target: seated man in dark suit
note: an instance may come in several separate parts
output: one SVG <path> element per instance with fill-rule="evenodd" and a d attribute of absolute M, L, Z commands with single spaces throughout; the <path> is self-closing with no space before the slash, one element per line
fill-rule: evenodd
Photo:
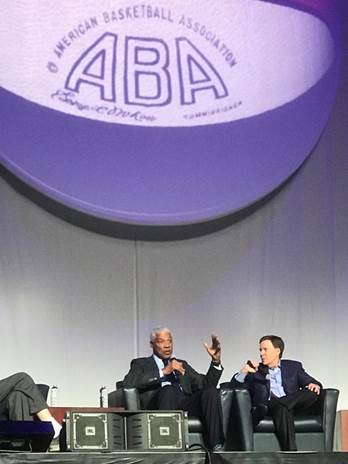
<path fill-rule="evenodd" d="M 130 370 L 124 379 L 123 384 L 125 388 L 137 388 L 140 393 L 141 408 L 152 410 L 185 410 L 189 414 L 200 418 L 203 424 L 205 445 L 210 449 L 219 449 L 224 441 L 222 422 L 222 412 L 220 399 L 216 387 L 222 373 L 220 344 L 216 335 L 212 335 L 212 343 L 210 347 L 206 342 L 205 347 L 211 358 L 211 363 L 206 375 L 197 373 L 185 360 L 178 359 L 172 356 L 173 350 L 172 332 L 167 328 L 159 328 L 152 330 L 150 344 L 154 353 L 149 357 L 139 358 L 132 360 Z"/>
<path fill-rule="evenodd" d="M 253 420 L 255 425 L 263 419 L 266 415 L 270 415 L 273 419 L 275 430 L 282 451 L 297 451 L 294 426 L 293 410 L 308 410 L 317 400 L 322 387 L 318 381 L 305 372 L 300 362 L 291 360 L 281 360 L 284 349 L 284 342 L 279 336 L 267 335 L 260 338 L 259 345 L 261 363 L 254 361 L 248 361 L 238 373 L 231 380 L 232 386 L 237 388 L 243 386 L 250 391 L 253 406 L 252 410 Z"/>
<path fill-rule="evenodd" d="M 6 413 L 11 421 L 24 421 L 33 420 L 35 415 L 42 421 L 51 422 L 54 430 L 54 438 L 58 437 L 62 427 L 51 414 L 45 401 L 41 393 L 31 377 L 26 372 L 19 372 L 0 380 L 0 414 Z"/>

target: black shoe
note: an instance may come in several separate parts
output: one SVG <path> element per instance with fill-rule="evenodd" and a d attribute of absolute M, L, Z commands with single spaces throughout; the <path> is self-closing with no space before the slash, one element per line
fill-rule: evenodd
<path fill-rule="evenodd" d="M 212 449 L 213 452 L 219 452 L 223 451 L 224 445 L 220 443 L 219 443 L 215 445 Z"/>

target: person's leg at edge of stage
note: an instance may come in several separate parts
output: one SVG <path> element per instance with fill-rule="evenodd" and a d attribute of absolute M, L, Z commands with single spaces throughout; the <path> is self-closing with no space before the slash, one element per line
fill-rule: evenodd
<path fill-rule="evenodd" d="M 34 414 L 42 421 L 51 422 L 54 429 L 54 438 L 58 437 L 62 427 L 51 414 L 45 401 L 41 393 L 31 377 L 26 372 L 19 372 L 4 379 L 0 380 L 0 402 L 6 402 L 10 420 L 32 420 Z"/>

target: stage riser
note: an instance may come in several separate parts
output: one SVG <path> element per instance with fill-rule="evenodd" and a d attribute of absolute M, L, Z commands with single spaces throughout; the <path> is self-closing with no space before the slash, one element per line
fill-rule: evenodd
<path fill-rule="evenodd" d="M 204 452 L 193 452 L 141 452 L 137 453 L 133 452 L 93 453 L 81 453 L 77 452 L 63 453 L 0 453 L 0 464 L 102 464 L 210 464 L 251 464 L 348 464 L 348 453 L 341 453 L 337 452 L 331 453 L 280 453 L 252 453 L 246 452 L 242 453 L 234 452 L 212 453 L 209 460 Z"/>

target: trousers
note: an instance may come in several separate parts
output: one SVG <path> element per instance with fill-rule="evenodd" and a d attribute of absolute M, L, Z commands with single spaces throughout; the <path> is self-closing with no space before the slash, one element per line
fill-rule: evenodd
<path fill-rule="evenodd" d="M 7 414 L 10 420 L 33 420 L 33 416 L 42 410 L 48 407 L 41 393 L 31 377 L 26 372 L 19 372 L 0 380 L 0 414 Z"/>
<path fill-rule="evenodd" d="M 224 444 L 224 439 L 221 402 L 218 390 L 214 387 L 207 387 L 197 391 L 190 395 L 185 395 L 180 388 L 178 384 L 167 385 L 161 388 L 154 397 L 148 409 L 171 410 L 180 410 L 187 411 L 189 416 L 193 416 L 197 417 L 201 420 L 203 427 L 203 434 L 204 442 L 209 449 L 213 449 L 217 445 Z"/>
<path fill-rule="evenodd" d="M 265 412 L 272 417 L 276 435 L 280 445 L 281 450 L 286 451 L 297 451 L 294 421 L 294 412 L 305 411 L 309 409 L 318 400 L 319 396 L 315 393 L 306 388 L 305 388 L 293 394 L 278 398 L 279 397 L 272 396 L 267 405 Z"/>

